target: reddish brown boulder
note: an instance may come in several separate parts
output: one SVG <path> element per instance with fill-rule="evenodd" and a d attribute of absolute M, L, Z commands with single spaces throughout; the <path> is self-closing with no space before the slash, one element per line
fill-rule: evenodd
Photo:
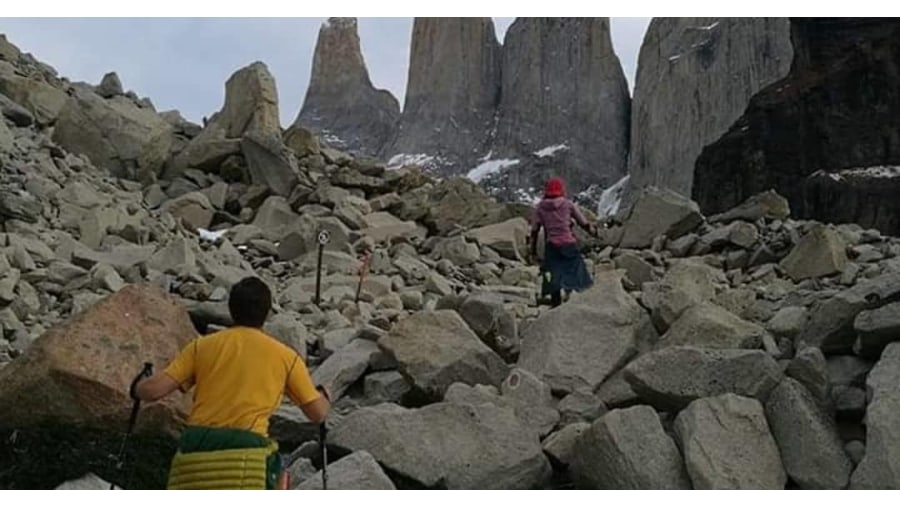
<path fill-rule="evenodd" d="M 125 429 L 132 404 L 128 391 L 131 382 L 145 361 L 152 362 L 157 369 L 164 368 L 184 345 L 197 335 L 188 314 L 158 287 L 145 285 L 130 285 L 42 335 L 25 353 L 0 371 L 0 427 L 12 429 L 41 425 L 58 425 L 119 431 Z M 145 404 L 138 419 L 138 430 L 163 431 L 177 428 L 190 408 L 188 397 L 176 393 L 158 403 Z"/>

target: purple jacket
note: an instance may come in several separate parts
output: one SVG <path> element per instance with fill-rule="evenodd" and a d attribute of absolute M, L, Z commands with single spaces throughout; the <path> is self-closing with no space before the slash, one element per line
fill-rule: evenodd
<path fill-rule="evenodd" d="M 580 226 L 587 228 L 588 222 L 575 204 L 563 197 L 545 198 L 535 208 L 531 221 L 533 234 L 537 233 L 543 226 L 547 240 L 555 246 L 559 246 L 577 243 L 572 230 L 572 222 L 573 218 Z"/>

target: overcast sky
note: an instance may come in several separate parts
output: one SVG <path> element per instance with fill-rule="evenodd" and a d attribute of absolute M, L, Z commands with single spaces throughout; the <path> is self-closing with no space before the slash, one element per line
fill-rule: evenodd
<path fill-rule="evenodd" d="M 53 66 L 63 77 L 96 84 L 108 70 L 117 72 L 125 87 L 151 99 L 159 110 L 179 109 L 186 118 L 196 122 L 219 109 L 224 99 L 224 83 L 234 71 L 256 60 L 265 62 L 275 77 L 279 94 L 282 125 L 290 125 L 298 114 L 308 82 L 313 53 L 319 28 L 324 18 L 93 18 L 20 19 L 0 18 L 0 31 L 22 50 Z M 392 91 L 402 105 L 407 75 L 412 18 L 359 18 L 359 28 L 363 54 L 374 86 Z M 649 18 L 611 18 L 613 43 L 629 83 L 633 86 L 638 52 Z M 495 18 L 495 23 L 500 41 L 514 18 Z"/>

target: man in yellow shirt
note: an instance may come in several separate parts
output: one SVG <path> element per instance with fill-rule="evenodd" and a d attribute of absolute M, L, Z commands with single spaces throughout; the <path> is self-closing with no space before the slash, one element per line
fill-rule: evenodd
<path fill-rule="evenodd" d="M 254 489 L 259 486 L 263 467 L 257 457 L 265 456 L 265 489 L 273 489 L 282 470 L 276 444 L 268 438 L 269 417 L 280 406 L 284 393 L 297 404 L 313 423 L 323 423 L 330 409 L 329 394 L 315 387 L 304 362 L 297 352 L 263 332 L 262 328 L 271 308 L 271 292 L 259 278 L 246 278 L 233 286 L 229 298 L 229 308 L 234 324 L 231 328 L 195 339 L 186 346 L 165 370 L 137 384 L 134 394 L 143 401 L 155 401 L 179 389 L 184 392 L 194 386 L 194 403 L 170 473 L 169 488 Z M 254 455 L 257 459 L 258 467 L 251 471 L 246 470 Z"/>

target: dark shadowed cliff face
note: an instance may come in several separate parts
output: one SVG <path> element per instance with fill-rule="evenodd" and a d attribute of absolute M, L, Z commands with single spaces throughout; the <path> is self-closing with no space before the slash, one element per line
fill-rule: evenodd
<path fill-rule="evenodd" d="M 500 92 L 500 45 L 497 40 L 493 23 L 490 18 L 416 18 L 413 27 L 410 62 L 405 103 L 396 141 L 383 151 L 387 158 L 394 158 L 394 163 L 420 155 L 418 159 L 425 167 L 441 173 L 460 173 L 485 154 L 490 139 Z"/>
<path fill-rule="evenodd" d="M 504 176 L 506 186 L 518 188 L 539 187 L 549 175 L 563 175 L 572 190 L 578 191 L 593 183 L 608 187 L 624 175 L 627 157 L 630 98 L 623 71 L 611 43 L 608 18 L 518 18 L 510 27 L 505 37 L 502 61 L 502 90 L 496 132 L 491 149 L 493 159 L 518 160 L 518 164 L 511 165 Z"/>
<path fill-rule="evenodd" d="M 695 163 L 703 148 L 719 139 L 745 111 L 750 98 L 761 89 L 787 75 L 793 55 L 790 39 L 789 21 L 785 18 L 654 18 L 647 30 L 640 54 L 632 111 L 631 149 L 628 170 L 631 176 L 626 199 L 626 208 L 641 187 L 652 185 L 665 187 L 685 195 L 691 195 Z"/>
<path fill-rule="evenodd" d="M 321 27 L 314 57 L 310 83 L 300 114 L 295 122 L 316 132 L 330 145 L 343 150 L 375 156 L 394 136 L 397 122 L 400 116 L 399 103 L 388 91 L 375 89 L 372 84 L 361 51 L 356 18 L 332 18 Z"/>
<path fill-rule="evenodd" d="M 895 170 L 876 166 L 900 165 L 900 21 L 862 18 L 858 19 L 792 19 L 792 37 L 796 55 L 790 74 L 784 79 L 768 87 L 753 98 L 746 112 L 722 139 L 708 147 L 697 162 L 693 195 L 706 213 L 723 210 L 760 190 L 773 188 L 787 197 L 795 214 L 825 221 L 844 222 L 852 221 L 890 233 L 900 232 L 900 201 L 896 198 L 898 185 Z"/>

